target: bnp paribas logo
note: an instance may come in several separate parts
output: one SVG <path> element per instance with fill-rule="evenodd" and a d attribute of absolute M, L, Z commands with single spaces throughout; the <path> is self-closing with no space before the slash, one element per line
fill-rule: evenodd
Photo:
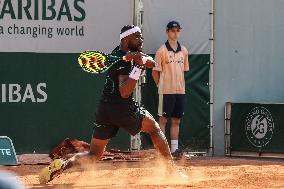
<path fill-rule="evenodd" d="M 33 20 L 55 20 L 59 21 L 64 20 L 72 21 L 81 22 L 85 20 L 86 14 L 84 7 L 85 3 L 85 0 L 24 0 L 26 1 L 20 0 L 0 0 L 0 20 L 7 18 L 14 20 L 20 20 L 24 19 Z"/>
<path fill-rule="evenodd" d="M 245 125 L 246 132 L 246 136 L 253 146 L 260 148 L 265 146 L 270 143 L 271 140 L 273 136 L 274 127 L 274 123 L 273 118 L 271 114 L 266 108 L 262 107 L 256 107 L 252 109 L 252 111 L 247 115 L 246 120 L 246 127 Z"/>

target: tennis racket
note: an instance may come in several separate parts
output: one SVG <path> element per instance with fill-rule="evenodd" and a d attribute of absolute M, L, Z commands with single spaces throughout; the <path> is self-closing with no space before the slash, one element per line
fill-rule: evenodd
<path fill-rule="evenodd" d="M 83 51 L 78 58 L 78 62 L 82 69 L 87 72 L 89 73 L 96 74 L 100 74 L 105 72 L 112 66 L 119 61 L 123 60 L 125 61 L 126 60 L 125 56 L 121 57 L 110 55 L 106 55 L 105 53 L 98 51 Z"/>

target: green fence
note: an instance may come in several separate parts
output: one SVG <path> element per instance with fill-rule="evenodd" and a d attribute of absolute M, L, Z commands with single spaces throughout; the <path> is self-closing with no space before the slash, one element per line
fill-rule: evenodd
<path fill-rule="evenodd" d="M 0 112 L 0 135 L 5 136 L 9 136 L 13 141 L 17 153 L 47 153 L 65 138 L 77 138 L 89 142 L 92 132 L 93 123 L 96 107 L 100 97 L 105 77 L 86 73 L 79 68 L 76 62 L 78 54 L 46 53 L 0 53 L 0 83 L 1 87 Z M 191 70 L 186 75 L 187 98 L 185 115 L 181 127 L 181 143 L 185 146 L 191 146 L 197 148 L 207 148 L 209 143 L 209 104 L 206 104 L 209 100 L 208 78 L 209 66 L 207 63 L 209 60 L 209 55 L 192 55 L 190 58 L 190 66 Z M 153 115 L 156 115 L 158 102 L 156 89 L 149 72 L 147 74 L 147 84 L 143 86 L 143 102 Z M 124 149 L 129 148 L 130 137 L 125 132 L 121 131 L 118 135 L 118 137 L 113 139 L 109 146 Z"/>
<path fill-rule="evenodd" d="M 231 106 L 230 131 L 230 151 L 253 152 L 280 153 L 284 153 L 284 116 L 284 104 L 265 104 L 243 103 L 233 103 Z"/>

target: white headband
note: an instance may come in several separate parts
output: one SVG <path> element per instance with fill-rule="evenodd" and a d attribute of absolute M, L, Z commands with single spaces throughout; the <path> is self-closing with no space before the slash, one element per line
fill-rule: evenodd
<path fill-rule="evenodd" d="M 135 27 L 120 34 L 120 40 L 121 40 L 126 37 L 137 32 L 140 32 L 141 34 L 141 29 L 137 26 L 135 26 Z"/>

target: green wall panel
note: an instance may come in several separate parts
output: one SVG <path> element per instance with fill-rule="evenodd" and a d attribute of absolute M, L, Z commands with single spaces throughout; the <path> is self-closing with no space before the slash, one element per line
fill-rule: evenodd
<path fill-rule="evenodd" d="M 89 142 L 92 134 L 93 123 L 96 107 L 99 101 L 104 82 L 105 75 L 94 75 L 83 72 L 78 66 L 76 62 L 78 54 L 46 53 L 0 53 L 0 83 L 1 87 L 0 98 L 0 135 L 4 136 L 7 135 L 13 140 L 17 153 L 47 153 L 65 138 L 75 138 Z M 190 58 L 190 70 L 186 75 L 187 98 L 185 116 L 181 125 L 181 145 L 185 148 L 207 148 L 209 143 L 209 131 L 208 127 L 209 121 L 209 90 L 207 85 L 208 81 L 209 66 L 207 63 L 209 60 L 209 55 L 192 55 Z M 156 88 L 153 82 L 149 69 L 147 72 L 147 84 L 142 85 L 142 96 L 144 105 L 157 119 L 157 107 L 158 101 Z M 117 137 L 110 141 L 109 148 L 113 148 L 128 149 L 130 138 L 124 131 L 120 131 Z M 46 88 L 41 88 L 47 95 L 47 100 L 44 102 L 33 102 L 30 98 L 22 102 L 26 92 L 28 83 L 31 85 L 34 98 L 42 99 L 44 97 L 37 90 L 37 86 L 41 83 L 46 84 Z M 21 87 L 19 92 L 20 96 L 20 102 L 9 102 L 9 88 L 12 84 L 16 84 Z M 16 94 L 12 96 L 16 99 Z"/>
<path fill-rule="evenodd" d="M 210 105 L 208 104 L 210 96 L 208 84 L 209 82 L 209 65 L 210 55 L 189 55 L 190 67 L 190 71 L 185 74 L 186 86 L 186 98 L 185 115 L 181 122 L 180 129 L 180 137 L 179 144 L 182 149 L 187 149 L 196 150 L 207 149 L 209 146 L 209 128 L 208 128 L 210 121 Z M 151 70 L 147 70 L 147 84 L 144 84 L 142 90 L 142 98 L 143 104 L 158 121 L 158 99 L 157 88 L 152 78 Z M 144 146 L 148 146 L 149 142 L 149 137 L 144 135 Z M 169 121 L 168 120 L 166 135 L 169 140 Z"/>
<path fill-rule="evenodd" d="M 50 151 L 50 149 L 67 137 L 81 139 L 89 142 L 92 132 L 93 122 L 96 106 L 100 97 L 101 89 L 104 83 L 104 76 L 99 76 L 86 73 L 81 70 L 76 63 L 77 54 L 13 53 L 0 53 L 0 84 L 6 84 L 6 89 L 8 84 L 19 84 L 22 88 L 20 92 L 21 96 L 24 96 L 26 85 L 31 84 L 35 96 L 39 96 L 36 91 L 37 83 L 46 83 L 47 101 L 42 103 L 34 103 L 29 100 L 25 102 L 12 102 L 0 103 L 0 135 L 7 135 L 13 140 L 17 153 L 29 153 L 34 151 L 38 153 L 45 153 Z M 5 95 L 8 96 L 8 90 Z M 3 95 L 0 94 L 2 99 Z"/>

